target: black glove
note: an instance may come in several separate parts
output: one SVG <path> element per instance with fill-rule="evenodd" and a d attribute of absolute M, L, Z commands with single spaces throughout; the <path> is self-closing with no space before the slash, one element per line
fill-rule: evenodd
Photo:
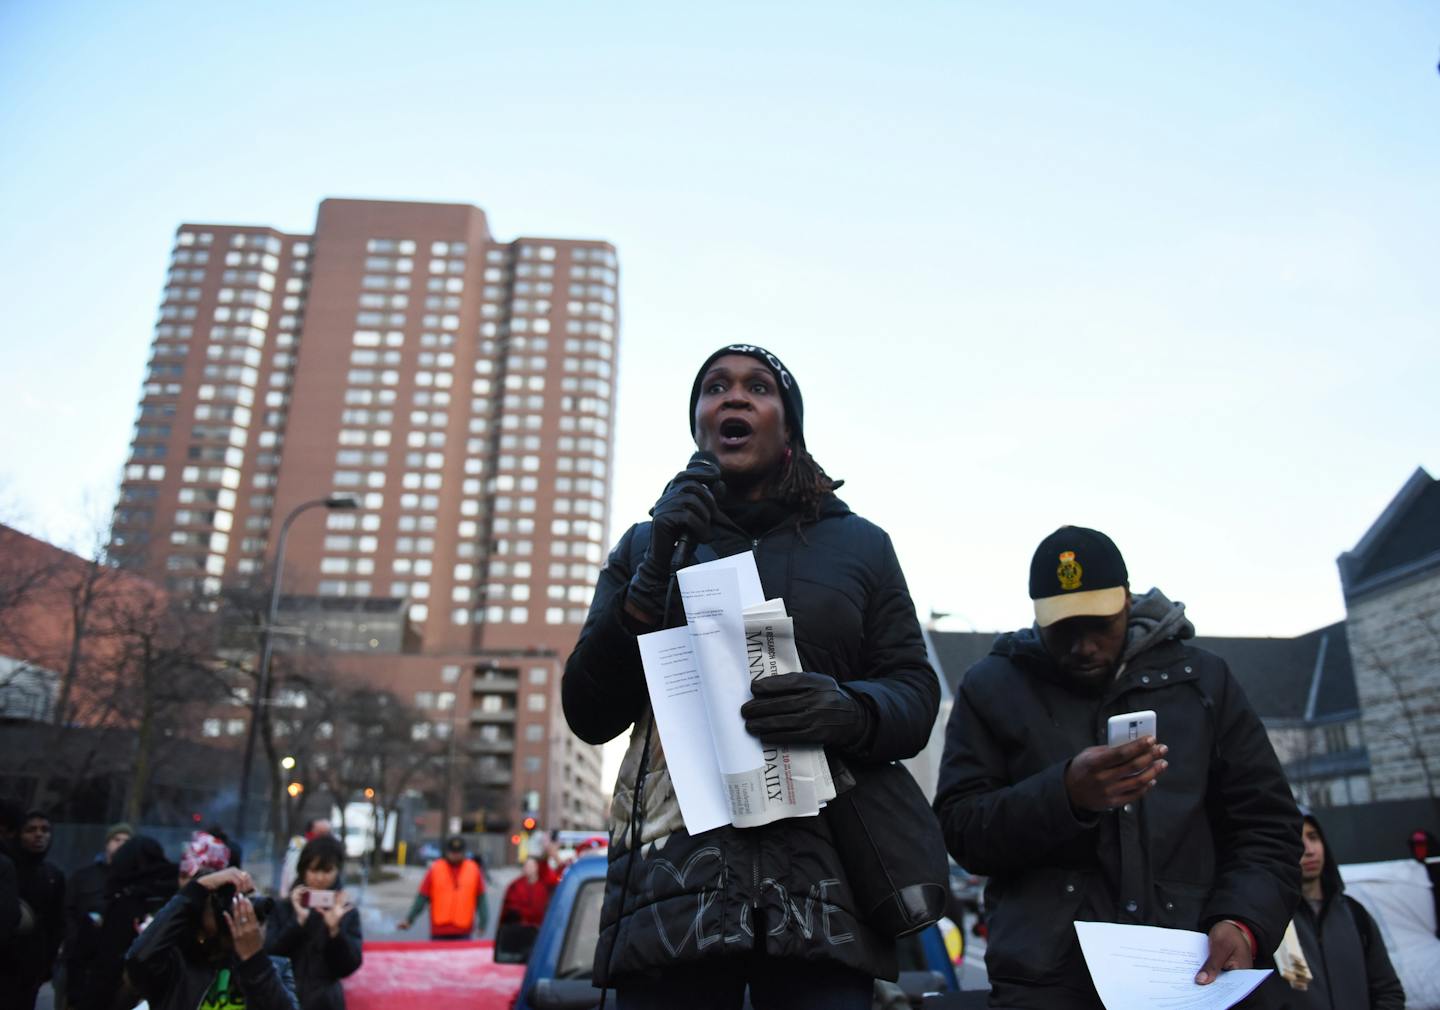
<path fill-rule="evenodd" d="M 643 558 L 632 577 L 627 590 L 627 604 L 658 622 L 663 620 L 666 595 L 672 573 L 672 559 L 682 535 L 693 545 L 709 540 L 711 524 L 717 509 L 715 495 L 711 485 L 719 485 L 720 471 L 718 464 L 698 459 L 674 477 L 651 511 L 652 520 L 649 545 Z"/>
<path fill-rule="evenodd" d="M 751 685 L 753 698 L 740 707 L 747 732 L 768 743 L 802 743 L 831 744 L 843 748 L 860 744 L 868 734 L 872 718 L 870 708 L 861 698 L 848 691 L 829 675 L 813 672 L 799 672 L 757 679 Z"/>

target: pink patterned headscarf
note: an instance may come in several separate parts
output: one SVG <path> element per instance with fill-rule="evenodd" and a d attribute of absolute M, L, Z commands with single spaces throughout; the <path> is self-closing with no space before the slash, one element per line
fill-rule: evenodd
<path fill-rule="evenodd" d="M 183 877 L 189 878 L 222 869 L 229 865 L 230 855 L 228 847 L 213 836 L 205 832 L 196 831 L 185 848 L 180 861 L 180 872 Z"/>

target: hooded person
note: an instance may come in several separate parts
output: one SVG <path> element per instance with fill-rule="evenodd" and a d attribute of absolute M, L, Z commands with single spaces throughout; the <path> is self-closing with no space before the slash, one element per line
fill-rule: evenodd
<path fill-rule="evenodd" d="M 1303 899 L 1297 908 L 1292 925 L 1311 978 L 1286 994 L 1283 979 L 1267 981 L 1267 990 L 1278 993 L 1292 1010 L 1404 1010 L 1406 1003 L 1404 989 L 1393 967 L 1378 926 L 1361 903 L 1346 893 L 1338 864 L 1314 813 L 1302 809 L 1304 851 L 1300 861 Z"/>
<path fill-rule="evenodd" d="M 122 822 L 111 825 L 106 831 L 104 847 L 91 862 L 73 873 L 67 881 L 65 908 L 66 934 L 62 955 L 64 970 L 65 992 L 64 1004 L 79 1004 L 78 994 L 86 989 L 88 976 L 94 963 L 105 902 L 109 865 L 115 853 L 135 832 L 130 824 Z"/>
<path fill-rule="evenodd" d="M 796 374 L 771 351 L 749 343 L 722 347 L 703 361 L 691 385 L 687 426 L 700 452 L 665 487 L 646 521 L 626 530 L 600 573 L 591 608 L 561 681 L 564 713 L 572 732 L 597 745 L 631 731 L 612 803 L 608 874 L 593 972 L 594 984 L 615 986 L 619 1008 L 740 1006 L 747 990 L 755 1008 L 870 1007 L 874 978 L 895 976 L 895 942 L 864 921 L 826 817 L 795 817 L 744 829 L 726 825 L 693 835 L 686 830 L 665 753 L 679 746 L 710 747 L 708 740 L 662 740 L 653 727 L 637 636 L 684 623 L 673 573 L 688 564 L 753 551 L 764 597 L 784 598 L 803 671 L 756 679 L 739 714 L 748 733 L 766 744 L 815 744 L 848 761 L 887 762 L 913 756 L 927 743 L 939 703 L 939 686 L 891 540 L 882 529 L 854 514 L 834 493 L 841 483 L 830 478 L 807 449 L 804 406 Z"/>
<path fill-rule="evenodd" d="M 70 1005 L 78 1010 L 108 1010 L 115 1002 L 115 993 L 125 987 L 123 969 L 126 952 L 144 926 L 176 892 L 178 867 L 166 857 L 163 847 L 152 837 L 139 835 L 130 838 L 114 850 L 106 867 L 105 891 L 89 962 L 81 984 L 71 989 Z"/>
<path fill-rule="evenodd" d="M 1132 597 L 1125 561 L 1110 537 L 1096 530 L 1066 525 L 1042 540 L 1031 559 L 1029 583 L 1035 626 L 998 637 L 989 654 L 962 676 L 949 722 L 934 806 L 952 856 L 968 870 L 989 876 L 987 966 L 993 1007 L 1098 1010 L 1100 1005 L 1072 923 L 1082 920 L 1168 927 L 1207 933 L 1208 955 L 1194 981 L 1207 986 L 1224 970 L 1269 962 L 1299 899 L 1299 814 L 1265 730 L 1223 659 L 1187 643 L 1195 633 L 1182 605 L 1156 590 Z M 1154 711 L 1156 733 L 1109 747 L 1106 724 L 1113 715 Z"/>

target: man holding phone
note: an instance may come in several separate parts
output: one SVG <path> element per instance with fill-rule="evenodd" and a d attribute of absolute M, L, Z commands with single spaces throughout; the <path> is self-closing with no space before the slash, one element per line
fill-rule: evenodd
<path fill-rule="evenodd" d="M 1031 559 L 1030 584 L 1036 626 L 998 638 L 990 655 L 967 671 L 959 686 L 949 723 L 935 804 L 950 852 L 961 865 L 990 877 L 985 900 L 990 911 L 987 959 L 992 1007 L 1062 1010 L 1101 1008 L 1071 924 L 1076 920 L 1145 924 L 1207 932 L 1210 954 L 1194 980 L 1206 986 L 1225 970 L 1263 964 L 1278 944 L 1299 896 L 1299 813 L 1264 729 L 1222 659 L 1185 643 L 1195 632 L 1183 609 L 1157 590 L 1132 598 L 1125 561 L 1109 537 L 1095 530 L 1066 526 L 1044 539 Z M 1117 738 L 1111 746 L 1109 724 L 1115 716 Z"/>

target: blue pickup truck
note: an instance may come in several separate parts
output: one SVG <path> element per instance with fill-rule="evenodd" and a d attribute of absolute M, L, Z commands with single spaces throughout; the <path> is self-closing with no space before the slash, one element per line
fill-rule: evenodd
<path fill-rule="evenodd" d="M 550 902 L 543 924 L 534 933 L 518 928 L 497 934 L 495 954 L 497 962 L 528 963 L 524 980 L 512 1006 L 516 1010 L 588 1010 L 598 1005 L 602 992 L 591 983 L 591 968 L 599 927 L 607 855 L 603 851 L 582 855 L 566 870 Z M 959 991 L 955 962 L 960 958 L 958 929 L 948 937 L 938 925 L 900 941 L 901 974 L 898 985 L 906 1002 L 918 1008 L 925 993 Z M 877 991 L 877 1006 L 894 1007 L 902 995 L 892 989 L 887 1000 Z M 614 1006 L 613 991 L 606 1004 Z"/>

